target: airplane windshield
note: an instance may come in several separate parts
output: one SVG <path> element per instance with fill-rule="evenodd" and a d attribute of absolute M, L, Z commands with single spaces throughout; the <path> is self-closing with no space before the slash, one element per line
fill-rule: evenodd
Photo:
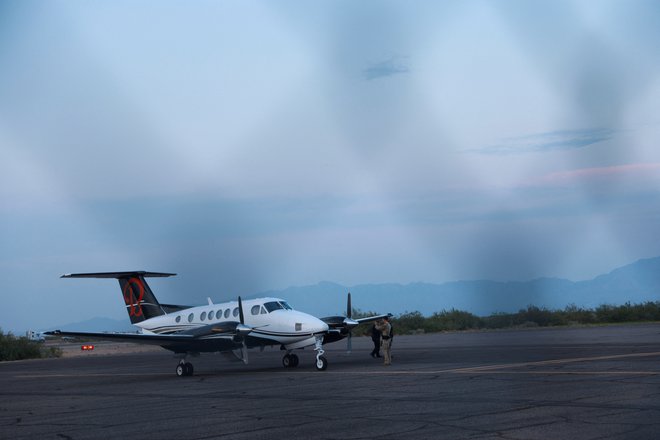
<path fill-rule="evenodd" d="M 284 308 L 279 302 L 274 301 L 272 302 L 263 303 L 265 307 L 269 313 L 279 309 L 283 309 Z"/>
<path fill-rule="evenodd" d="M 264 303 L 264 307 L 266 308 L 269 313 L 274 311 L 275 310 L 285 309 L 286 310 L 294 310 L 288 304 L 287 302 L 283 301 L 272 301 L 274 302 L 270 302 Z"/>
<path fill-rule="evenodd" d="M 287 310 L 293 310 L 291 306 L 285 301 L 281 301 L 279 302 L 282 307 Z"/>

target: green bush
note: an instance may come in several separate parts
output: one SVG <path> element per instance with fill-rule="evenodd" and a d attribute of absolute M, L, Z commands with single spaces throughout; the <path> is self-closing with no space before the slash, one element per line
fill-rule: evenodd
<path fill-rule="evenodd" d="M 0 329 L 0 361 L 9 361 L 25 359 L 49 357 L 57 357 L 61 356 L 61 350 L 53 347 L 45 348 L 40 343 L 30 340 L 26 337 L 17 337 L 10 333 L 5 334 Z"/>
<path fill-rule="evenodd" d="M 427 320 L 418 310 L 413 312 L 407 312 L 398 316 L 392 323 L 395 329 L 396 334 L 401 334 L 422 333 L 428 331 Z"/>
<path fill-rule="evenodd" d="M 426 317 L 417 311 L 404 313 L 393 319 L 393 325 L 397 334 L 411 334 L 423 332 L 433 332 L 487 328 L 492 329 L 523 327 L 540 327 L 583 324 L 637 322 L 660 321 L 660 301 L 653 302 L 649 301 L 641 304 L 634 304 L 626 303 L 620 306 L 602 305 L 593 310 L 581 308 L 573 304 L 566 307 L 562 310 L 552 310 L 531 305 L 514 313 L 495 313 L 485 317 L 479 317 L 468 312 L 452 309 L 448 311 L 435 312 L 432 316 Z"/>
<path fill-rule="evenodd" d="M 434 313 L 428 320 L 429 324 L 428 327 L 430 331 L 464 330 L 481 328 L 484 324 L 480 318 L 468 312 L 452 309 L 450 311 L 442 310 L 444 311 Z"/>

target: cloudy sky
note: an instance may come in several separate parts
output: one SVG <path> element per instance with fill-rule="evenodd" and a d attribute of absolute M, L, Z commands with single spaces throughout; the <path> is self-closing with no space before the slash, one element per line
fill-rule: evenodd
<path fill-rule="evenodd" d="M 142 269 L 179 273 L 175 279 L 153 281 L 164 302 L 197 303 L 209 296 L 219 301 L 264 291 L 327 280 L 345 284 L 439 282 L 467 279 L 524 280 L 545 276 L 584 280 L 639 259 L 660 254 L 660 6 L 654 1 L 359 1 L 310 2 L 294 1 L 177 2 L 11 1 L 0 2 L 0 325 L 5 330 L 41 328 L 96 316 L 125 317 L 117 283 L 109 280 L 59 280 L 61 273 Z"/>

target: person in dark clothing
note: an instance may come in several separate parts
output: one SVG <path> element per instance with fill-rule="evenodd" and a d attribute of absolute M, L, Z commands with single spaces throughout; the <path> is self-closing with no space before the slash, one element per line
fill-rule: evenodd
<path fill-rule="evenodd" d="M 374 346 L 374 347 L 371 353 L 371 356 L 375 358 L 379 358 L 381 357 L 380 353 L 381 337 L 381 332 L 376 328 L 375 324 L 374 324 L 371 329 L 371 335 Z"/>

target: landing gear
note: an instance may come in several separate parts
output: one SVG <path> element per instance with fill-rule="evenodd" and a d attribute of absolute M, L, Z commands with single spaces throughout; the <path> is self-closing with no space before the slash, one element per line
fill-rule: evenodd
<path fill-rule="evenodd" d="M 328 363 L 327 359 L 323 356 L 318 356 L 315 365 L 317 370 L 319 371 L 323 371 L 327 369 Z"/>
<path fill-rule="evenodd" d="M 297 355 L 295 354 L 291 354 L 287 353 L 282 359 L 282 363 L 285 368 L 293 368 L 297 367 L 299 363 L 299 359 Z"/>
<path fill-rule="evenodd" d="M 178 364 L 176 368 L 176 372 L 177 376 L 181 377 L 186 376 L 192 376 L 194 372 L 194 369 L 192 364 L 188 362 L 186 362 L 182 359 L 180 363 Z"/>
<path fill-rule="evenodd" d="M 317 351 L 316 360 L 315 366 L 318 371 L 323 371 L 327 369 L 328 363 L 327 359 L 323 356 L 324 352 L 323 347 L 323 336 L 315 336 L 315 346 L 314 350 Z"/>

